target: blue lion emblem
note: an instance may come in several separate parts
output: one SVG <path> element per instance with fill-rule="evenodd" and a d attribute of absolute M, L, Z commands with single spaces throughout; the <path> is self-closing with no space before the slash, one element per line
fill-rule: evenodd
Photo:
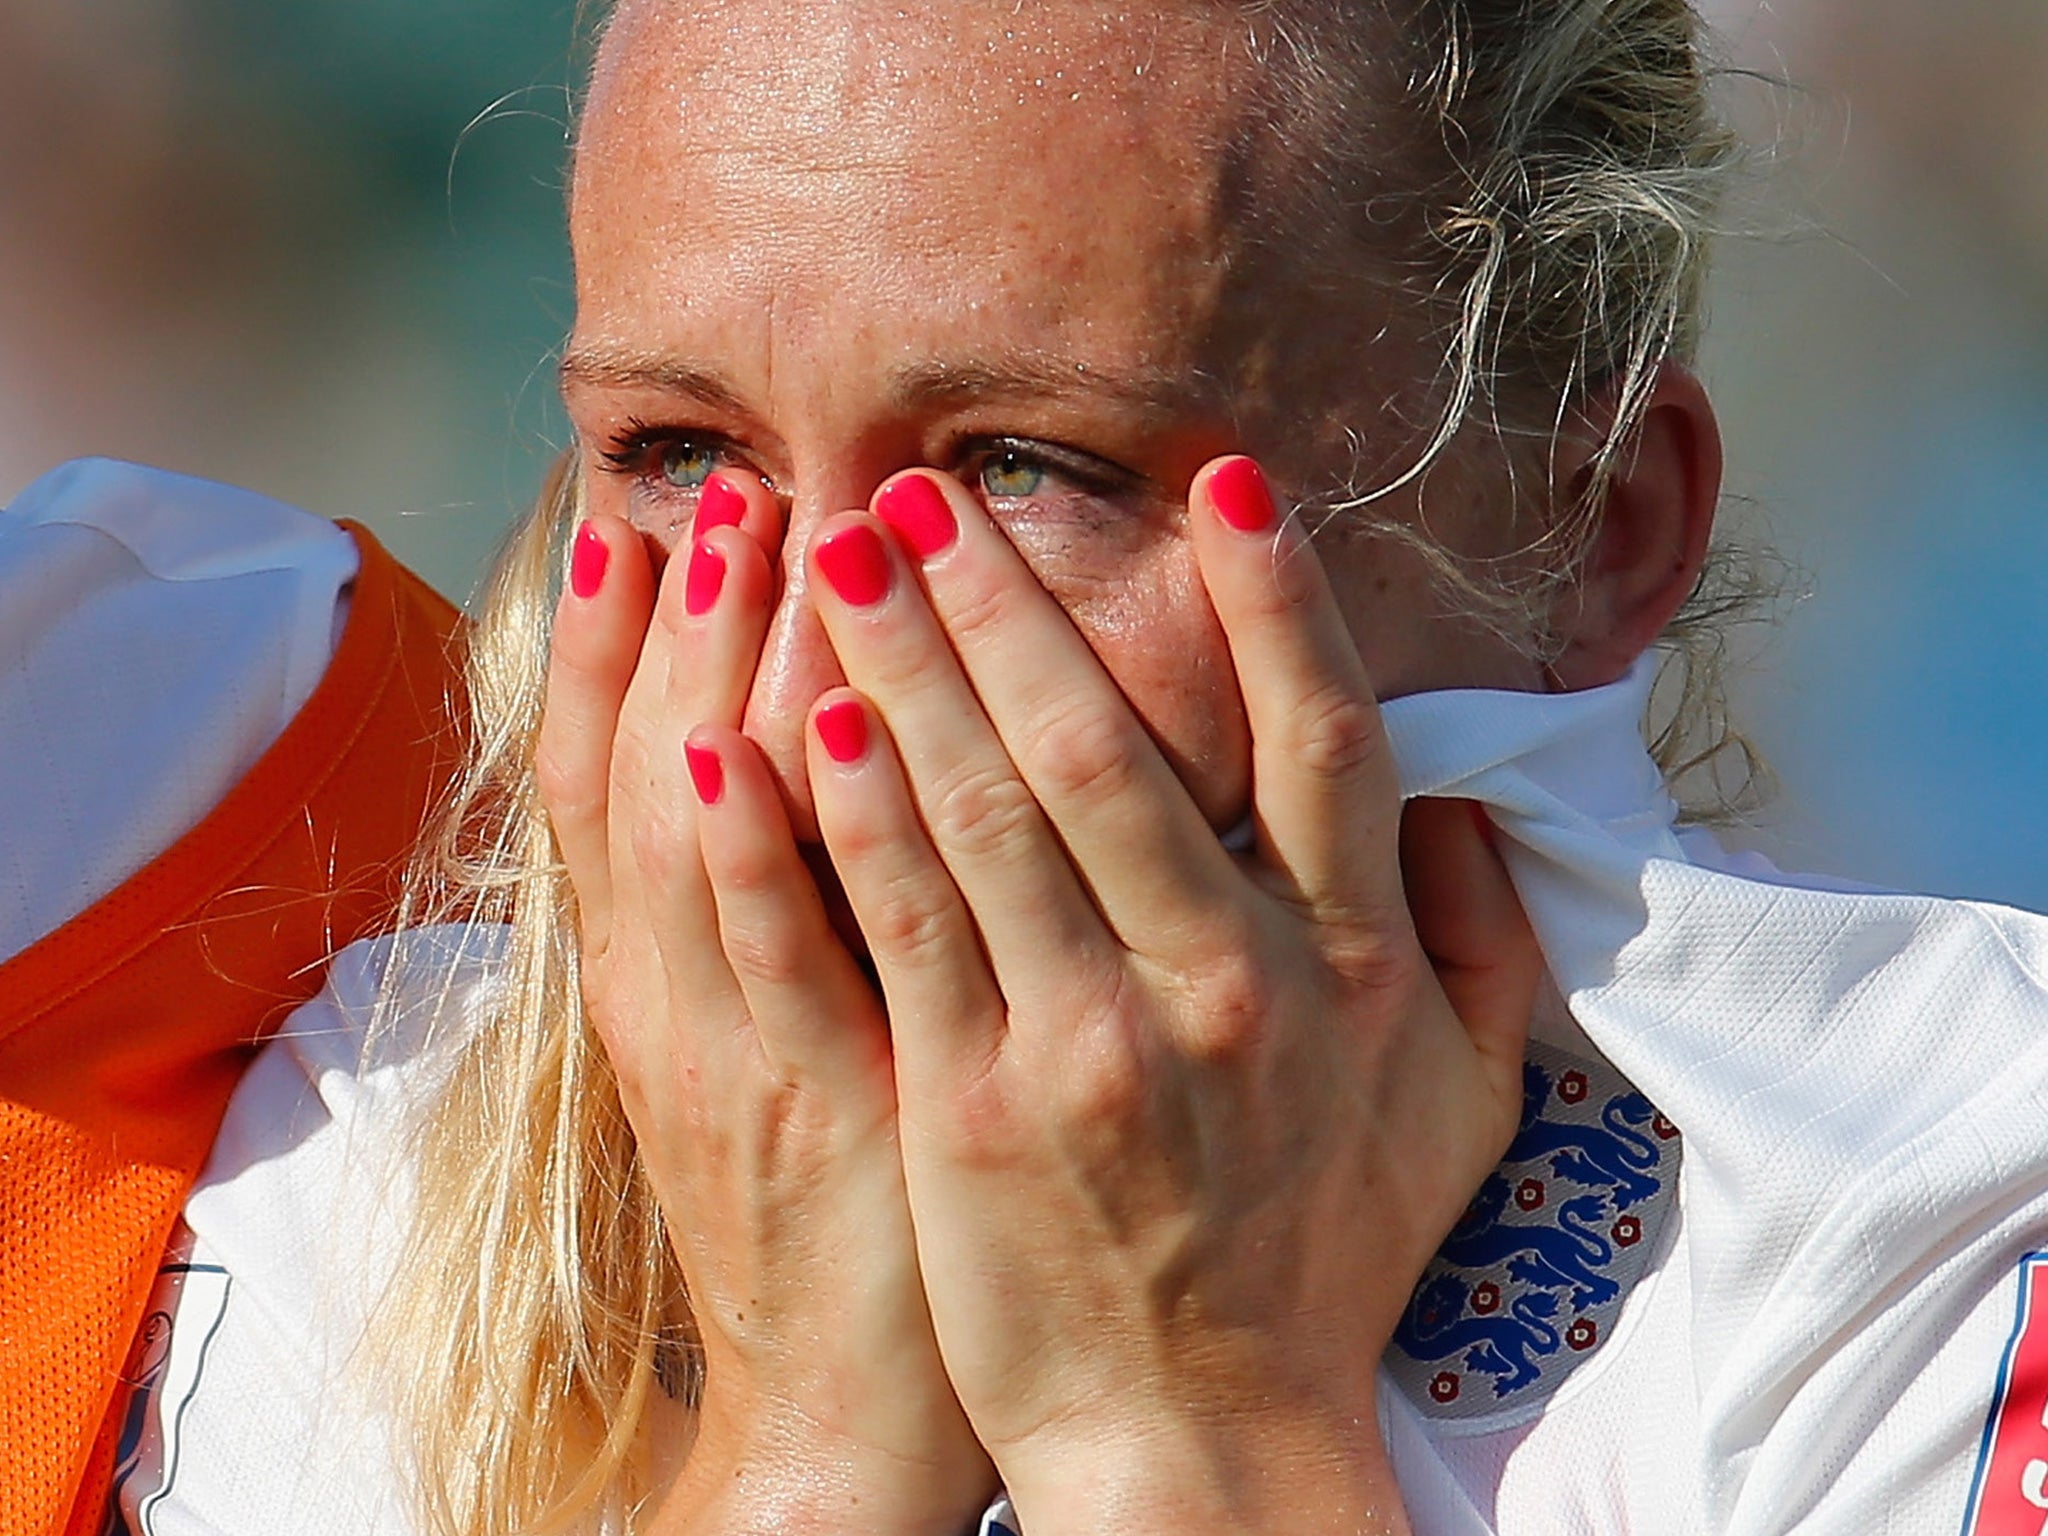
<path fill-rule="evenodd" d="M 1576 1197 L 1559 1206 L 1556 1225 L 1501 1221 L 1510 1196 L 1508 1180 L 1496 1172 L 1488 1177 L 1466 1213 L 1438 1251 L 1440 1261 L 1482 1271 L 1505 1261 L 1509 1276 L 1545 1290 L 1570 1289 L 1575 1307 L 1597 1306 L 1620 1295 L 1616 1282 L 1598 1271 L 1613 1259 L 1613 1245 L 1594 1224 L 1604 1217 L 1606 1198 L 1602 1193 Z"/>
<path fill-rule="evenodd" d="M 1542 1119 L 1542 1111 L 1556 1085 L 1549 1073 L 1532 1061 L 1524 1068 L 1524 1103 L 1519 1131 L 1506 1156 L 1506 1163 L 1531 1162 L 1548 1156 L 1554 1174 L 1582 1186 L 1612 1192 L 1616 1211 L 1623 1211 L 1655 1194 L 1662 1185 L 1650 1173 L 1660 1162 L 1660 1148 L 1645 1130 L 1656 1113 L 1648 1098 L 1633 1092 L 1610 1099 L 1600 1115 L 1603 1129 Z"/>
<path fill-rule="evenodd" d="M 1523 1108 L 1518 1134 L 1500 1166 L 1490 1174 L 1440 1248 L 1393 1336 L 1397 1371 L 1410 1395 L 1458 1415 L 1460 1373 L 1490 1378 L 1494 1402 L 1551 1387 L 1610 1334 L 1627 1290 L 1650 1262 L 1660 1212 L 1668 1206 L 1677 1149 L 1663 1145 L 1652 1104 L 1602 1062 L 1577 1063 L 1560 1051 L 1525 1063 Z"/>
<path fill-rule="evenodd" d="M 1493 1376 L 1496 1396 L 1505 1396 L 1536 1381 L 1540 1377 L 1539 1359 L 1556 1353 L 1562 1341 L 1558 1329 L 1550 1324 L 1560 1305 L 1554 1293 L 1535 1290 L 1516 1298 L 1503 1313 L 1482 1317 L 1469 1312 L 1470 1287 L 1447 1272 L 1428 1280 L 1414 1295 L 1394 1335 L 1394 1342 L 1416 1360 L 1436 1361 L 1464 1352 L 1465 1367 Z"/>

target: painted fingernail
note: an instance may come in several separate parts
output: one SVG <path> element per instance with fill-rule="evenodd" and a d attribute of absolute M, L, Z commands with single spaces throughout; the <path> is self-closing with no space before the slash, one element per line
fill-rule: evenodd
<path fill-rule="evenodd" d="M 1228 460 L 1211 474 L 1208 485 L 1210 499 L 1218 515 L 1228 526 L 1245 533 L 1261 532 L 1270 527 L 1275 519 L 1275 507 L 1264 475 L 1256 462 L 1249 458 L 1240 457 Z"/>
<path fill-rule="evenodd" d="M 860 702 L 848 699 L 836 702 L 819 710 L 815 718 L 815 727 L 821 743 L 832 760 L 841 764 L 851 764 L 859 760 L 867 751 L 869 732 L 866 711 Z"/>
<path fill-rule="evenodd" d="M 948 547 L 957 535 L 957 523 L 952 508 L 940 487 L 926 475 L 915 474 L 890 482 L 875 499 L 874 513 L 899 535 L 920 560 L 928 560 Z"/>
<path fill-rule="evenodd" d="M 889 592 L 892 578 L 888 553 L 879 535 L 869 525 L 856 523 L 827 536 L 817 547 L 816 560 L 820 571 L 839 598 L 853 607 L 866 607 L 880 602 Z"/>
<path fill-rule="evenodd" d="M 686 576 L 685 607 L 689 616 L 698 617 L 708 612 L 716 602 L 726 573 L 727 564 L 724 554 L 700 537 L 694 544 Z"/>
<path fill-rule="evenodd" d="M 594 596 L 601 588 L 609 561 L 609 550 L 588 521 L 580 525 L 573 546 L 570 575 L 571 588 L 577 598 L 586 600 Z"/>
<path fill-rule="evenodd" d="M 699 800 L 706 806 L 716 805 L 722 797 L 724 788 L 724 772 L 721 758 L 715 749 L 692 742 L 686 742 L 684 749 L 687 767 Z"/>
<path fill-rule="evenodd" d="M 746 496 L 730 480 L 717 473 L 712 473 L 700 488 L 695 530 L 700 535 L 720 526 L 737 526 L 742 522 L 747 508 Z"/>

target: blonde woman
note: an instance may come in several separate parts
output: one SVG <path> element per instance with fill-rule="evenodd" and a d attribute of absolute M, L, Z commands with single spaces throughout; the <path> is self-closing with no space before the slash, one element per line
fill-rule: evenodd
<path fill-rule="evenodd" d="M 2039 1491 L 2034 1339 L 2013 1327 L 2048 1204 L 2041 1112 L 2044 925 L 2019 913 L 1817 890 L 1729 858 L 1678 815 L 1639 733 L 1661 636 L 1681 643 L 1709 601 L 1719 439 L 1690 357 L 1712 200 L 1733 150 L 1709 113 L 1695 18 L 1682 0 L 903 4 L 624 0 L 606 22 L 578 135 L 571 201 L 579 305 L 562 372 L 576 448 L 505 562 L 477 637 L 475 762 L 403 935 L 341 957 L 330 991 L 251 1072 L 188 1214 L 194 1263 L 219 1274 L 202 1359 L 155 1402 L 156 1461 L 124 1482 L 117 1516 L 142 1529 L 779 1532 L 1412 1531 L 1997 1531 Z"/>

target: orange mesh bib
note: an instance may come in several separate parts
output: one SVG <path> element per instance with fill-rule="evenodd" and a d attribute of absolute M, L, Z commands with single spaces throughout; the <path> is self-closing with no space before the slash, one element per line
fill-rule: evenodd
<path fill-rule="evenodd" d="M 350 528 L 362 555 L 347 622 L 324 678 L 278 739 L 205 819 L 129 881 L 0 968 L 0 1530 L 16 1536 L 96 1533 L 103 1518 L 124 1394 L 119 1376 L 174 1222 L 209 1150 L 231 1093 L 262 1037 L 321 987 L 329 954 L 389 924 L 407 851 L 458 759 L 460 616 L 360 529 Z"/>

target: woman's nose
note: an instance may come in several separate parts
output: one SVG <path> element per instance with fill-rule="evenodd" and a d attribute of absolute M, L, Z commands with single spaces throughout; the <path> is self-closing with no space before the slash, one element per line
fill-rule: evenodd
<path fill-rule="evenodd" d="M 846 681 L 806 589 L 805 550 L 817 519 L 793 514 L 779 554 L 780 590 L 742 722 L 742 731 L 761 749 L 785 796 L 796 838 L 805 843 L 819 837 L 806 773 L 804 740 L 810 708 L 821 693 Z"/>

